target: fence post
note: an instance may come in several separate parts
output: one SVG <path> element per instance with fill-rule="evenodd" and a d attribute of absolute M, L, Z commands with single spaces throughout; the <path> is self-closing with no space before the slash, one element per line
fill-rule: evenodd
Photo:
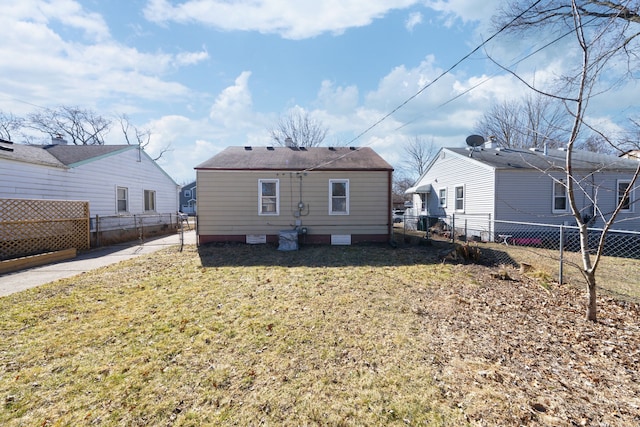
<path fill-rule="evenodd" d="M 95 227 L 96 231 L 96 247 L 101 247 L 101 243 L 100 232 L 101 234 L 100 227 L 100 218 L 98 214 L 96 214 L 96 223 Z"/>
<path fill-rule="evenodd" d="M 465 237 L 465 241 L 468 242 L 469 242 L 468 229 L 468 220 L 469 219 L 465 218 L 464 223 Z"/>
<path fill-rule="evenodd" d="M 563 258 L 564 236 L 564 226 L 560 224 L 559 243 L 559 276 L 558 281 L 559 279 L 559 284 L 563 284 Z"/>
<path fill-rule="evenodd" d="M 455 241 L 455 214 L 452 214 L 452 218 L 451 235 L 451 240 L 453 244 Z"/>

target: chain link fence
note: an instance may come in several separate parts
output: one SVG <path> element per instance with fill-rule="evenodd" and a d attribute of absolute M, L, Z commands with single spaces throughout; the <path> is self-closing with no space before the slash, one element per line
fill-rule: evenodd
<path fill-rule="evenodd" d="M 582 273 L 583 259 L 580 247 L 579 229 L 575 226 L 491 220 L 488 216 L 459 215 L 442 217 L 405 215 L 403 222 L 394 224 L 394 231 L 404 236 L 403 243 L 419 242 L 423 240 L 470 244 L 478 247 L 481 255 L 481 262 L 496 266 L 507 266 L 534 271 L 543 281 L 569 283 L 580 285 L 585 283 Z M 609 230 L 605 236 L 601 259 L 596 271 L 596 277 L 598 286 L 612 292 L 640 299 L 640 232 L 636 231 L 615 229 Z M 602 234 L 602 229 L 590 228 L 588 232 L 588 253 L 595 256 Z"/>
<path fill-rule="evenodd" d="M 118 216 L 101 216 L 97 215 L 90 218 L 91 247 L 96 247 L 105 246 L 135 240 L 143 242 L 147 239 L 176 232 L 181 224 L 182 218 L 178 213 L 160 213 L 156 214 L 149 214 Z"/>

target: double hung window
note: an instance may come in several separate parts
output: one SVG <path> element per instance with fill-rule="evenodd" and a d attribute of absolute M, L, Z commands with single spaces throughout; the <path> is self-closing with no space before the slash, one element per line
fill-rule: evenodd
<path fill-rule="evenodd" d="M 439 202 L 439 206 L 445 208 L 447 205 L 447 192 L 446 188 L 440 188 L 438 194 Z"/>
<path fill-rule="evenodd" d="M 456 186 L 454 190 L 455 192 L 455 210 L 458 211 L 464 211 L 464 186 Z"/>
<path fill-rule="evenodd" d="M 279 215 L 279 180 L 275 179 L 260 179 L 258 183 L 259 200 L 258 201 L 258 215 Z"/>
<path fill-rule="evenodd" d="M 343 179 L 333 179 L 329 181 L 329 215 L 349 215 L 349 180 Z"/>
<path fill-rule="evenodd" d="M 156 192 L 152 190 L 144 190 L 144 211 L 147 212 L 151 212 L 156 210 Z"/>
<path fill-rule="evenodd" d="M 553 189 L 553 212 L 566 212 L 568 207 L 567 198 L 567 191 L 566 186 L 563 180 L 554 180 Z"/>
<path fill-rule="evenodd" d="M 116 187 L 117 211 L 119 213 L 124 213 L 128 212 L 128 189 L 125 187 Z"/>
<path fill-rule="evenodd" d="M 632 207 L 630 202 L 631 196 L 631 190 L 625 197 L 625 193 L 630 185 L 630 181 L 626 180 L 617 180 L 617 204 L 621 206 L 621 211 L 625 211 L 630 212 Z"/>

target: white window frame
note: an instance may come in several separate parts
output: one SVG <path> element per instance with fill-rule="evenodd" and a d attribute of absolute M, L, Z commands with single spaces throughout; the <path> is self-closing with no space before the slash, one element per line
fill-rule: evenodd
<path fill-rule="evenodd" d="M 559 180 L 554 179 L 552 183 L 552 213 L 564 213 L 568 212 L 568 207 L 569 209 L 568 202 L 569 204 L 566 185 L 564 179 L 557 179 Z M 563 197 L 565 202 L 565 207 L 562 209 L 556 207 L 556 200 Z M 557 195 L 557 189 L 559 185 L 562 188 L 564 188 L 564 195 Z"/>
<path fill-rule="evenodd" d="M 465 185 L 457 185 L 455 186 L 454 187 L 454 207 L 456 212 L 464 212 L 465 210 L 465 194 L 466 192 Z M 462 190 L 462 197 L 460 200 L 458 197 L 458 189 L 461 188 Z M 458 207 L 458 202 L 461 201 L 463 207 L 459 208 Z"/>
<path fill-rule="evenodd" d="M 187 198 L 191 198 L 192 190 L 190 189 L 186 189 L 185 191 L 184 189 L 183 197 L 189 199 Z"/>
<path fill-rule="evenodd" d="M 625 179 L 618 179 L 616 182 L 616 206 L 620 205 L 622 195 L 626 189 L 621 191 L 619 186 L 622 184 L 626 184 L 626 188 L 631 184 L 631 180 Z M 633 212 L 634 191 L 632 188 L 628 195 L 628 199 L 627 203 L 629 208 L 622 208 L 619 212 Z"/>
<path fill-rule="evenodd" d="M 329 194 L 328 206 L 328 215 L 349 215 L 350 209 L 350 190 L 349 179 L 329 179 L 329 186 L 328 190 Z M 333 191 L 333 184 L 345 184 L 345 196 L 334 196 Z M 334 199 L 338 199 L 336 198 L 344 199 L 345 203 L 345 210 L 334 210 Z"/>
<path fill-rule="evenodd" d="M 127 187 L 123 187 L 117 186 L 116 189 L 116 212 L 119 214 L 125 214 L 129 212 L 129 200 L 128 189 Z M 124 191 L 124 199 L 120 199 L 120 191 Z M 121 201 L 125 203 L 124 209 L 120 209 L 120 205 Z"/>
<path fill-rule="evenodd" d="M 279 203 L 280 199 L 279 192 L 279 179 L 258 179 L 258 215 L 263 216 L 279 216 Z M 265 211 L 263 210 L 265 198 L 275 198 L 275 211 Z M 268 183 L 275 184 L 275 196 L 271 195 L 263 195 L 263 184 L 270 184 Z"/>
<path fill-rule="evenodd" d="M 448 207 L 447 206 L 447 191 L 446 187 L 444 188 L 440 188 L 438 191 L 438 201 L 439 207 L 444 208 Z"/>
<path fill-rule="evenodd" d="M 143 190 L 143 208 L 145 212 L 156 212 L 156 191 L 154 190 Z M 149 201 L 148 197 L 150 197 Z"/>

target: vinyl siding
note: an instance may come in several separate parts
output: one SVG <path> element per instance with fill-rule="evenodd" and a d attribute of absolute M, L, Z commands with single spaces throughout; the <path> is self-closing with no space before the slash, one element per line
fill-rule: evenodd
<path fill-rule="evenodd" d="M 3 184 L 0 190 L 0 198 L 27 198 L 89 201 L 91 216 L 99 215 L 104 216 L 117 214 L 116 205 L 116 186 L 127 187 L 129 194 L 129 214 L 144 214 L 144 190 L 152 190 L 156 192 L 156 213 L 175 213 L 178 209 L 178 188 L 174 181 L 170 178 L 147 156 L 143 154 L 140 162 L 137 161 L 137 150 L 128 150 L 68 169 L 58 168 L 5 160 L 0 160 L 0 178 Z"/>
<path fill-rule="evenodd" d="M 280 230 L 293 229 L 296 225 L 296 219 L 300 220 L 302 226 L 307 227 L 309 234 L 387 234 L 389 229 L 390 202 L 388 198 L 389 172 L 385 171 L 376 172 L 372 171 L 360 172 L 351 171 L 339 172 L 311 171 L 301 176 L 293 172 L 263 171 L 223 171 L 197 170 L 198 230 L 199 235 L 223 235 L 278 234 Z M 279 215 L 274 216 L 258 214 L 258 179 L 279 179 Z M 349 215 L 329 215 L 329 179 L 349 179 Z M 296 218 L 297 206 L 300 201 L 306 204 L 301 216 Z"/>
<path fill-rule="evenodd" d="M 444 149 L 424 176 L 416 185 L 431 184 L 432 189 L 427 198 L 427 211 L 429 215 L 438 216 L 449 216 L 453 214 L 478 215 L 478 214 L 489 215 L 494 213 L 494 176 L 493 169 L 461 157 Z M 455 210 L 455 187 L 460 185 L 464 186 L 464 210 L 460 212 Z M 443 188 L 447 189 L 447 201 L 445 209 L 439 206 L 439 190 Z"/>
<path fill-rule="evenodd" d="M 456 218 L 455 228 L 467 227 L 471 230 L 475 229 L 490 236 L 498 230 L 489 230 L 489 220 L 529 222 L 559 225 L 568 222 L 573 225 L 574 219 L 568 208 L 566 212 L 553 212 L 553 177 L 567 179 L 562 171 L 543 172 L 528 168 L 494 168 L 471 157 L 450 151 L 444 147 L 438 154 L 415 186 L 430 184 L 432 188 L 426 199 L 427 209 L 420 211 L 414 208 L 409 214 L 416 215 L 424 214 L 450 218 L 454 214 Z M 576 170 L 573 176 L 583 190 L 575 191 L 577 207 L 591 214 L 593 199 L 607 218 L 617 205 L 617 180 L 630 180 L 632 176 L 631 172 L 610 170 L 600 170 L 593 174 L 584 171 Z M 614 228 L 621 230 L 640 230 L 639 207 L 637 201 L 640 196 L 640 190 L 636 190 L 631 196 L 631 202 L 636 204 L 631 211 L 622 212 L 618 215 Z M 456 185 L 465 185 L 465 205 L 464 212 L 455 211 L 455 190 Z M 447 206 L 443 208 L 439 206 L 438 196 L 440 188 L 447 188 Z M 602 227 L 604 222 L 598 218 L 591 226 Z M 420 201 L 419 195 L 413 195 L 414 207 Z"/>
<path fill-rule="evenodd" d="M 498 171 L 496 203 L 497 214 L 496 219 L 508 221 L 516 221 L 542 223 L 559 225 L 568 222 L 573 225 L 573 218 L 567 202 L 567 213 L 553 211 L 553 176 L 557 179 L 566 179 L 565 173 L 559 172 L 544 174 L 534 171 L 511 171 Z M 575 173 L 576 179 L 585 191 L 575 191 L 577 208 L 591 213 L 591 207 L 594 200 L 607 217 L 615 209 L 617 202 L 616 184 L 619 179 L 631 180 L 632 175 L 607 171 L 603 171 L 585 178 L 585 174 Z M 635 206 L 630 212 L 621 212 L 616 219 L 618 229 L 636 230 L 640 228 L 640 221 L 635 211 L 639 208 Z M 603 224 L 599 218 L 592 226 L 600 228 Z M 637 200 L 640 194 L 637 190 L 632 196 L 632 200 Z"/>

